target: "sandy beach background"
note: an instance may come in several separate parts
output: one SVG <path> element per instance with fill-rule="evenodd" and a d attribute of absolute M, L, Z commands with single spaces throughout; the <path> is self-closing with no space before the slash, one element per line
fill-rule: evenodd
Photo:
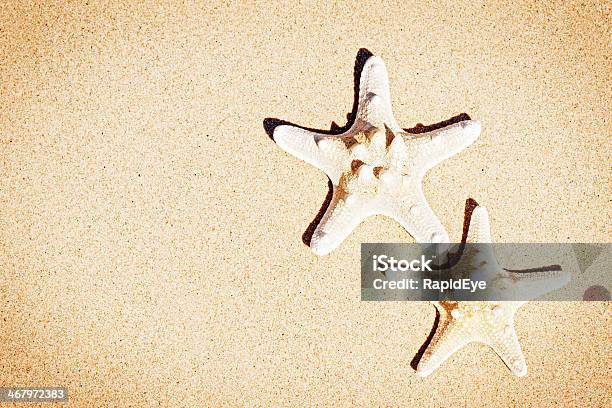
<path fill-rule="evenodd" d="M 360 47 L 382 57 L 388 67 L 395 118 L 404 127 L 435 123 L 465 112 L 484 125 L 476 144 L 431 170 L 424 183 L 425 195 L 453 239 L 460 239 L 465 198 L 472 197 L 488 208 L 496 242 L 610 242 L 610 112 L 610 5 L 605 2 L 515 2 L 514 6 L 477 1 L 407 2 L 394 6 L 364 3 L 292 2 L 161 3 L 3 2 L 0 18 L 0 386 L 66 386 L 71 406 L 340 405 L 374 406 L 608 406 L 612 403 L 610 303 L 530 302 L 517 313 L 516 328 L 530 370 L 527 378 L 514 378 L 493 351 L 476 343 L 461 349 L 427 379 L 418 378 L 409 364 L 432 329 L 436 311 L 430 303 L 360 302 L 359 249 L 360 242 L 411 242 L 412 238 L 396 223 L 385 217 L 368 218 L 334 253 L 318 260 L 302 242 L 302 235 L 319 210 L 328 191 L 326 175 L 280 150 L 265 132 L 262 121 L 275 118 L 326 130 L 333 121 L 343 126 L 353 104 L 354 64 Z"/>

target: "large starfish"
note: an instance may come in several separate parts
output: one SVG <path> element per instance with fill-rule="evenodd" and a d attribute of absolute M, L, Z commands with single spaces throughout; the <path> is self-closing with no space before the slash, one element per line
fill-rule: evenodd
<path fill-rule="evenodd" d="M 455 352 L 468 343 L 479 342 L 489 345 L 501 358 L 514 375 L 523 376 L 527 374 L 527 366 L 514 327 L 514 316 L 517 309 L 527 301 L 433 301 L 440 317 L 436 332 L 418 364 L 417 374 L 424 377 L 430 374 Z M 549 267 L 519 271 L 506 270 L 499 266 L 492 249 L 491 245 L 467 245 L 459 261 L 452 269 L 469 270 L 469 274 L 472 279 L 476 276 L 493 284 L 491 295 L 500 300 L 505 293 L 507 298 L 532 300 L 546 293 L 564 286 L 569 280 L 569 275 L 556 265 Z M 469 243 L 491 243 L 491 236 L 488 214 L 485 207 L 480 207 L 473 199 L 466 202 L 466 224 L 469 224 L 467 235 L 463 241 Z M 470 209 L 474 209 L 470 219 Z"/>
<path fill-rule="evenodd" d="M 380 214 L 394 218 L 419 242 L 449 242 L 447 233 L 425 199 L 422 189 L 422 180 L 427 170 L 462 150 L 476 140 L 480 132 L 480 124 L 471 120 L 465 120 L 440 129 L 415 135 L 407 133 L 396 123 L 392 113 L 387 70 L 381 58 L 372 55 L 366 62 L 361 73 L 356 118 L 349 130 L 339 135 L 324 134 L 288 125 L 280 125 L 274 130 L 273 138 L 281 148 L 325 172 L 333 184 L 333 195 L 325 214 L 313 234 L 310 245 L 315 254 L 324 256 L 336 248 L 362 220 L 371 215 Z"/>

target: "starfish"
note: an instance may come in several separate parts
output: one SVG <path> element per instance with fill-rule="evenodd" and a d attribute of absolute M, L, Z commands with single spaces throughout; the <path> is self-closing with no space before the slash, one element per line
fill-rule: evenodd
<path fill-rule="evenodd" d="M 326 255 L 338 246 L 360 222 L 369 216 L 379 214 L 389 216 L 396 220 L 419 242 L 448 242 L 448 234 L 428 204 L 422 190 L 422 180 L 427 170 L 464 149 L 476 140 L 480 132 L 480 125 L 477 121 L 466 120 L 438 129 L 416 135 L 405 132 L 396 122 L 392 113 L 387 71 L 381 57 L 371 56 L 366 62 L 360 76 L 358 103 L 355 120 L 349 130 L 339 135 L 329 135 L 289 125 L 280 125 L 275 128 L 273 138 L 282 149 L 326 173 L 333 185 L 333 194 L 329 206 L 313 234 L 310 245 L 316 255 Z"/>
<path fill-rule="evenodd" d="M 527 367 L 513 324 L 515 312 L 527 301 L 435 301 L 434 305 L 439 313 L 440 319 L 436 332 L 418 364 L 417 374 L 424 377 L 430 374 L 455 352 L 468 343 L 479 342 L 489 345 L 501 358 L 514 375 L 523 376 L 527 374 Z M 493 283 L 492 295 L 498 300 L 504 292 L 508 298 L 532 300 L 546 293 L 564 286 L 569 280 L 569 274 L 561 271 L 559 265 L 520 271 L 507 270 L 500 267 L 493 253 L 491 245 L 467 245 L 460 259 L 452 269 L 470 270 L 470 276 L 477 276 Z M 465 224 L 469 226 L 462 242 L 473 243 L 488 243 L 492 241 L 487 210 L 470 198 L 466 204 L 466 217 Z M 470 209 L 474 209 L 470 219 Z"/>

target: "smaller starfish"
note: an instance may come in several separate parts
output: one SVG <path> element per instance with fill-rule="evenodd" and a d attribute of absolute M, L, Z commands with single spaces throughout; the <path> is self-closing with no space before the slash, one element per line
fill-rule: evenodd
<path fill-rule="evenodd" d="M 462 150 L 476 140 L 480 132 L 480 125 L 475 121 L 467 120 L 417 135 L 406 133 L 396 122 L 392 113 L 387 71 L 381 58 L 373 56 L 366 61 L 361 74 L 356 119 L 348 131 L 339 135 L 331 135 L 315 132 L 289 125 L 282 125 L 275 128 L 273 138 L 282 149 L 326 172 L 333 185 L 333 196 L 325 214 L 313 234 L 310 245 L 315 254 L 324 256 L 336 248 L 362 220 L 371 215 L 379 214 L 393 217 L 419 242 L 448 242 L 448 234 L 429 206 L 422 191 L 422 180 L 427 170 Z"/>
<path fill-rule="evenodd" d="M 527 366 L 514 327 L 514 313 L 527 301 L 439 301 L 433 302 L 440 315 L 439 324 L 435 334 L 418 364 L 417 374 L 424 377 L 430 374 L 455 352 L 468 343 L 479 342 L 489 345 L 501 358 L 514 375 L 523 376 L 527 374 Z M 532 300 L 546 293 L 564 286 L 569 280 L 569 274 L 561 271 L 560 267 L 548 268 L 540 268 L 545 272 L 531 272 L 534 270 L 516 271 L 506 270 L 499 266 L 490 245 L 467 245 L 460 260 L 453 268 L 470 269 L 470 276 L 478 276 L 494 283 L 493 293 L 499 298 L 499 293 L 506 293 L 509 298 L 520 298 Z M 473 199 L 466 202 L 466 223 L 470 223 L 465 243 L 491 243 L 491 236 L 488 214 L 485 207 L 480 207 Z M 475 207 L 470 220 L 467 214 L 469 207 Z"/>

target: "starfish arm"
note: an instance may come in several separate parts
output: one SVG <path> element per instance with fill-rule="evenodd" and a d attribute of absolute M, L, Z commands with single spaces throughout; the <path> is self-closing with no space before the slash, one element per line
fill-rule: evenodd
<path fill-rule="evenodd" d="M 471 120 L 466 120 L 426 133 L 416 135 L 408 133 L 403 133 L 405 141 L 413 147 L 412 161 L 414 161 L 413 166 L 424 172 L 446 159 L 456 154 L 475 142 L 480 133 L 481 127 L 478 122 Z"/>
<path fill-rule="evenodd" d="M 508 272 L 509 276 L 515 281 L 513 291 L 510 297 L 514 299 L 530 300 L 534 300 L 548 293 L 561 288 L 567 284 L 570 280 L 570 273 L 562 271 L 559 266 L 558 269 L 552 269 L 547 271 L 537 272 L 527 270 L 526 272 L 514 271 Z"/>
<path fill-rule="evenodd" d="M 390 210 L 384 213 L 399 222 L 414 238 L 419 243 L 444 243 L 449 242 L 449 238 L 448 234 L 438 218 L 430 207 L 422 191 L 420 183 L 415 183 L 410 189 L 410 194 L 416 199 L 410 200 L 405 200 L 400 204 L 392 205 Z"/>
<path fill-rule="evenodd" d="M 440 321 L 435 334 L 420 360 L 417 367 L 417 374 L 422 377 L 428 376 L 453 354 L 461 348 L 472 341 L 471 337 L 463 332 L 460 327 L 453 322 L 448 316 L 444 316 L 445 311 L 440 311 Z"/>
<path fill-rule="evenodd" d="M 499 356 L 515 376 L 525 376 L 527 373 L 527 367 L 525 359 L 515 331 L 514 329 L 512 319 L 510 321 L 504 330 L 496 331 L 491 337 L 487 343 Z"/>
<path fill-rule="evenodd" d="M 384 63 L 380 57 L 375 56 L 371 56 L 366 62 L 361 73 L 360 80 L 358 106 L 354 127 L 361 127 L 365 123 L 383 129 L 385 124 L 395 132 L 401 132 L 402 130 L 395 120 L 392 111 L 388 74 Z"/>
<path fill-rule="evenodd" d="M 334 190 L 332 199 L 323 217 L 314 232 L 310 244 L 311 248 L 316 255 L 321 256 L 326 255 L 339 246 L 342 241 L 370 214 L 367 203 L 357 197 L 348 197 L 334 185 Z"/>
<path fill-rule="evenodd" d="M 275 141 L 282 149 L 300 159 L 318 168 L 323 171 L 329 176 L 333 183 L 337 183 L 340 173 L 340 163 L 348 154 L 343 142 L 338 136 L 331 136 L 288 125 L 281 125 L 275 128 L 273 136 Z"/>
<path fill-rule="evenodd" d="M 491 243 L 492 241 L 490 229 L 490 223 L 488 213 L 485 207 L 479 206 L 474 209 L 471 216 L 468 233 L 466 241 L 468 243 Z"/>

